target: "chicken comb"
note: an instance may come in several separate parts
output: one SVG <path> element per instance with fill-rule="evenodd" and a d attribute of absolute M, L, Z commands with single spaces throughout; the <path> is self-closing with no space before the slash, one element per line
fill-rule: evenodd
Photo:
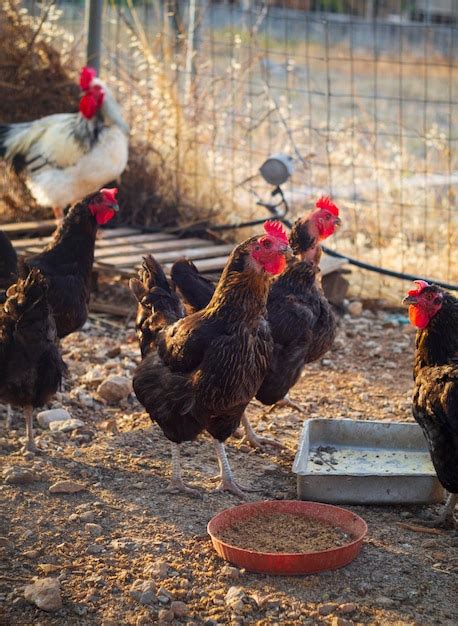
<path fill-rule="evenodd" d="M 421 294 L 424 290 L 426 288 L 430 286 L 431 285 L 427 282 L 423 280 L 415 280 L 414 282 L 417 286 L 417 288 L 408 291 L 408 295 L 411 296 L 417 295 Z"/>
<path fill-rule="evenodd" d="M 92 81 L 97 75 L 97 71 L 93 68 L 89 66 L 84 66 L 80 73 L 80 77 L 79 81 L 80 87 L 83 91 L 87 91 L 90 87 Z"/>
<path fill-rule="evenodd" d="M 326 196 L 322 196 L 316 203 L 316 207 L 320 209 L 325 209 L 330 211 L 333 215 L 338 216 L 339 214 L 339 210 L 337 206 L 333 203 L 330 197 Z"/>
<path fill-rule="evenodd" d="M 105 200 L 110 202 L 117 203 L 116 196 L 118 192 L 118 188 L 104 188 L 100 190 L 100 192 L 104 197 Z"/>
<path fill-rule="evenodd" d="M 264 224 L 264 229 L 267 234 L 276 238 L 288 244 L 288 237 L 286 231 L 284 227 L 280 221 L 267 220 Z"/>

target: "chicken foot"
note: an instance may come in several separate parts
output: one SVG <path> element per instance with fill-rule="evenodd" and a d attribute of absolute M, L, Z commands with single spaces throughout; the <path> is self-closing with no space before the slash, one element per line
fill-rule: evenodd
<path fill-rule="evenodd" d="M 220 473 L 219 477 L 220 479 L 220 483 L 216 489 L 217 492 L 222 492 L 227 491 L 242 499 L 246 499 L 246 494 L 243 492 L 255 492 L 259 490 L 239 484 L 235 481 L 226 452 L 224 443 L 214 439 L 214 444 L 217 456 Z"/>
<path fill-rule="evenodd" d="M 180 445 L 171 441 L 172 465 L 172 478 L 169 485 L 163 491 L 167 493 L 174 494 L 184 493 L 192 496 L 201 498 L 203 496 L 198 489 L 195 489 L 185 484 L 182 478 L 181 472 L 180 453 Z"/>
<path fill-rule="evenodd" d="M 267 413 L 271 412 L 277 408 L 285 407 L 289 407 L 301 413 L 305 412 L 303 407 L 298 403 L 290 399 L 289 394 L 286 394 L 283 399 L 280 400 L 270 407 Z"/>
<path fill-rule="evenodd" d="M 417 521 L 428 528 L 439 528 L 452 529 L 457 527 L 454 517 L 455 508 L 458 502 L 458 494 L 449 494 L 445 504 L 440 514 L 432 516 L 433 517 L 430 519 L 425 520 L 423 519 Z"/>
<path fill-rule="evenodd" d="M 282 444 L 274 439 L 258 436 L 255 432 L 248 418 L 244 412 L 244 414 L 241 421 L 243 425 L 245 433 L 241 441 L 241 444 L 245 443 L 249 443 L 253 447 L 257 449 L 261 449 L 265 446 L 272 446 L 278 448 L 285 448 Z"/>
<path fill-rule="evenodd" d="M 26 441 L 20 452 L 24 454 L 28 452 L 36 453 L 41 452 L 36 445 L 34 438 L 33 427 L 33 408 L 30 406 L 26 406 L 24 409 L 24 414 L 26 421 Z"/>

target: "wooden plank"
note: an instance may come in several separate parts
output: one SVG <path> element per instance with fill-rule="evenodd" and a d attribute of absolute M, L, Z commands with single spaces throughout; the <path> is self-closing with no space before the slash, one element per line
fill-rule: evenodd
<path fill-rule="evenodd" d="M 201 272 L 207 272 L 221 270 L 223 269 L 227 261 L 228 255 L 205 259 L 196 259 L 194 262 L 197 268 Z M 165 271 L 169 271 L 173 263 L 169 263 L 164 266 Z M 232 245 L 231 249 L 234 247 Z"/>
<path fill-rule="evenodd" d="M 102 236 L 97 240 L 96 245 L 98 247 L 104 247 L 121 245 L 125 245 L 131 243 L 139 243 L 148 241 L 155 242 L 160 241 L 177 240 L 176 236 L 172 234 L 162 233 L 141 233 L 141 231 L 137 231 L 137 234 L 133 234 L 128 236 L 120 236 L 105 238 L 103 230 Z"/>
<path fill-rule="evenodd" d="M 107 247 L 100 249 L 96 248 L 95 257 L 102 262 L 107 257 L 114 257 L 135 255 L 138 256 L 145 253 L 150 253 L 155 255 L 160 252 L 176 250 L 178 255 L 179 250 L 192 246 L 205 247 L 209 247 L 214 246 L 214 242 L 207 240 L 194 238 L 188 239 L 153 242 L 149 241 L 121 246 L 111 247 Z"/>
<path fill-rule="evenodd" d="M 127 227 L 119 227 L 121 228 L 104 229 L 99 232 L 103 232 L 102 239 L 110 239 L 123 236 L 141 234 L 141 230 L 137 228 Z"/>
<path fill-rule="evenodd" d="M 40 246 L 45 247 L 52 239 L 52 237 L 36 237 L 32 238 L 16 239 L 10 241 L 17 252 L 21 250 L 26 249 L 32 246 Z"/>
<path fill-rule="evenodd" d="M 212 245 L 208 245 L 194 248 L 188 248 L 177 251 L 176 249 L 155 254 L 155 259 L 160 263 L 172 262 L 183 256 L 191 260 L 208 258 L 227 253 L 231 251 L 233 247 L 232 244 L 226 245 Z M 98 259 L 98 265 L 111 265 L 117 267 L 139 266 L 141 262 L 141 253 L 137 252 L 135 254 L 115 256 Z M 227 259 L 227 255 L 223 258 Z"/>
<path fill-rule="evenodd" d="M 45 220 L 13 223 L 0 225 L 1 230 L 10 236 L 14 235 L 32 233 L 34 232 L 43 234 L 52 232 L 55 228 L 56 224 L 54 218 L 49 220 Z"/>

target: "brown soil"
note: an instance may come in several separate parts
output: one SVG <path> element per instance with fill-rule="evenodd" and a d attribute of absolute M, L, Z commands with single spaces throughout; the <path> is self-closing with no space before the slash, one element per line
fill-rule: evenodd
<path fill-rule="evenodd" d="M 326 550 L 344 545 L 349 542 L 350 538 L 342 529 L 334 527 L 314 519 L 297 515 L 278 513 L 274 513 L 268 516 L 255 516 L 239 524 L 228 527 L 219 532 L 218 538 L 228 544 L 242 548 L 260 552 L 279 553 L 289 553 L 312 552 Z"/>
<path fill-rule="evenodd" d="M 206 531 L 207 522 L 217 513 L 241 502 L 231 494 L 214 492 L 217 467 L 212 444 L 208 436 L 183 446 L 182 461 L 184 479 L 202 490 L 202 500 L 163 492 L 171 475 L 169 444 L 133 396 L 110 406 L 97 399 L 95 378 L 116 372 L 129 377 L 140 357 L 132 320 L 127 327 L 115 319 L 91 315 L 89 327 L 61 342 L 71 377 L 56 400 L 86 425 L 72 433 L 54 433 L 36 428 L 42 454 L 27 462 L 19 453 L 20 440 L 24 435 L 24 418 L 15 410 L 13 431 L 6 433 L 0 420 L 0 465 L 28 468 L 37 475 L 33 483 L 21 485 L 0 484 L 0 590 L 3 623 L 51 626 L 139 626 L 165 623 L 213 626 L 221 624 L 270 626 L 380 624 L 455 626 L 458 622 L 457 590 L 458 534 L 451 530 L 436 534 L 413 532 L 401 523 L 414 523 L 419 514 L 438 511 L 438 506 L 346 506 L 366 520 L 369 531 L 360 555 L 347 568 L 303 577 L 257 575 L 229 567 L 216 555 Z M 227 441 L 228 455 L 237 480 L 261 490 L 248 496 L 249 501 L 296 498 L 296 481 L 291 469 L 303 420 L 312 417 L 412 421 L 410 405 L 414 332 L 408 325 L 394 325 L 382 310 L 355 318 L 343 317 L 334 349 L 319 362 L 308 367 L 290 396 L 304 407 L 305 415 L 284 407 L 269 413 L 259 403 L 251 403 L 248 414 L 257 433 L 278 439 L 286 449 L 255 451 L 233 438 Z M 23 587 L 37 577 L 59 577 L 64 605 L 58 612 L 46 613 L 23 600 Z M 70 495 L 48 493 L 51 484 L 64 478 L 84 483 L 84 491 Z M 226 604 L 226 593 L 235 585 L 245 593 L 238 609 Z M 144 583 L 154 586 L 153 600 L 141 602 L 133 589 Z M 173 618 L 168 611 L 172 600 L 186 603 L 188 615 Z M 89 520 L 99 525 L 99 537 L 92 534 Z M 107 299 L 110 291 L 103 284 L 102 292 Z"/>

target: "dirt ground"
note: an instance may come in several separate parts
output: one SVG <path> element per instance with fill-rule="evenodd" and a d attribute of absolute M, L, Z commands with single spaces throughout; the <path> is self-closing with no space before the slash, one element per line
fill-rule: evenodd
<path fill-rule="evenodd" d="M 85 426 L 66 434 L 37 428 L 38 443 L 44 452 L 27 460 L 18 453 L 25 423 L 17 411 L 12 432 L 0 432 L 1 465 L 28 468 L 34 477 L 30 484 L 1 484 L 0 595 L 4 624 L 117 625 L 176 624 L 333 624 L 458 624 L 457 590 L 458 534 L 453 531 L 436 534 L 413 532 L 398 524 L 411 521 L 427 507 L 348 506 L 366 520 L 370 529 L 362 553 L 345 569 L 303 577 L 278 577 L 253 574 L 227 566 L 215 553 L 205 530 L 213 515 L 240 502 L 232 495 L 212 492 L 217 467 L 211 443 L 207 436 L 183 447 L 184 478 L 203 490 L 202 500 L 162 492 L 170 475 L 169 447 L 160 430 L 152 424 L 133 395 L 110 406 L 97 395 L 97 386 L 111 372 L 129 377 L 139 358 L 132 322 L 127 328 L 112 318 L 92 316 L 85 329 L 62 342 L 70 376 L 53 406 L 67 408 L 73 417 L 84 420 Z M 385 312 L 364 311 L 360 317 L 343 316 L 334 350 L 308 369 L 290 395 L 304 407 L 306 417 L 394 420 L 411 420 L 410 407 L 411 371 L 414 331 Z M 253 403 L 248 411 L 257 432 L 279 439 L 286 446 L 284 450 L 255 451 L 234 438 L 228 441 L 228 453 L 237 477 L 261 490 L 247 499 L 295 499 L 296 485 L 291 469 L 304 416 L 286 407 L 267 414 L 264 407 Z M 23 586 L 46 575 L 60 580 L 63 608 L 47 614 L 24 599 Z M 47 488 L 62 478 L 82 483 L 85 490 L 74 494 L 50 494 Z"/>

